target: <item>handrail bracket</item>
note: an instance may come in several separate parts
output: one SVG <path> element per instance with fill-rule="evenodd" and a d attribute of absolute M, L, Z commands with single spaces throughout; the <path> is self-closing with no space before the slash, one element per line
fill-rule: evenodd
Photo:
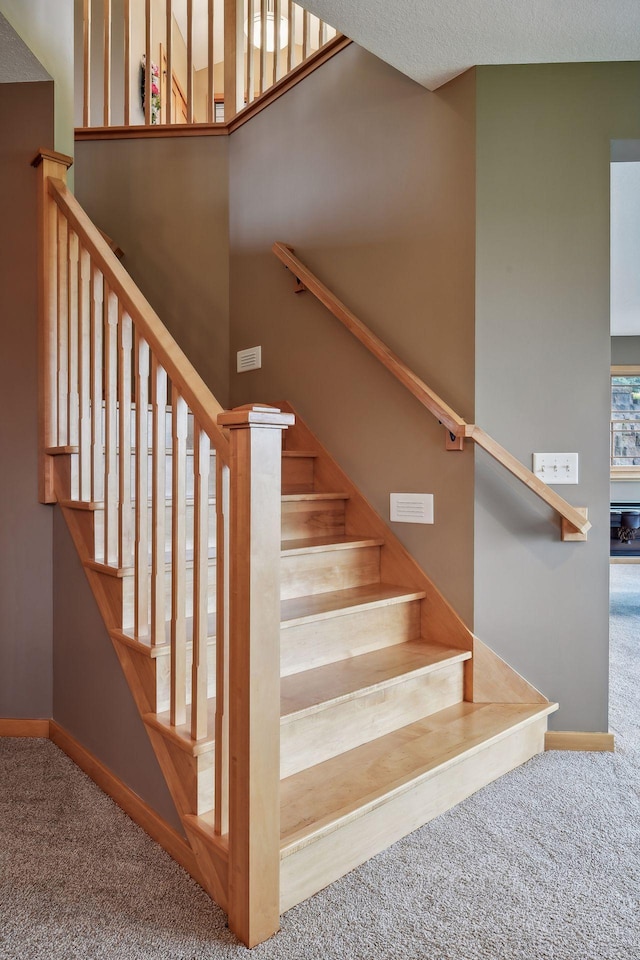
<path fill-rule="evenodd" d="M 562 516 L 561 521 L 561 537 L 562 541 L 578 541 L 580 542 L 587 541 L 588 537 L 586 532 L 583 533 L 566 519 Z M 575 510 L 588 520 L 588 508 L 584 507 L 574 507 Z"/>

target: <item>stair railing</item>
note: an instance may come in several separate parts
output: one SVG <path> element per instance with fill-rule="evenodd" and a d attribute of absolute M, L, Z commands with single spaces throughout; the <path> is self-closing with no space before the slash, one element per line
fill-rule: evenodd
<path fill-rule="evenodd" d="M 447 430 L 446 446 L 448 450 L 463 450 L 465 441 L 472 440 L 556 512 L 561 517 L 561 536 L 564 541 L 586 540 L 591 524 L 588 520 L 586 508 L 574 507 L 537 477 L 515 457 L 477 425 L 468 423 L 449 406 L 343 303 L 332 292 L 295 254 L 293 248 L 281 242 L 275 242 L 271 250 L 296 278 L 295 292 L 309 291 L 382 363 Z"/>
<path fill-rule="evenodd" d="M 94 0 L 82 0 L 82 128 L 199 124 L 228 125 L 241 111 L 317 59 L 322 60 L 329 50 L 348 42 L 331 27 L 291 0 L 208 0 L 199 4 L 189 0 L 125 0 L 115 9 L 111 0 L 100 0 L 94 13 Z"/>
<path fill-rule="evenodd" d="M 279 926 L 279 699 L 281 431 L 295 419 L 274 408 L 257 406 L 224 411 L 66 186 L 65 180 L 70 158 L 44 150 L 38 154 L 41 242 L 40 265 L 40 498 L 45 503 L 57 501 L 55 460 L 71 461 L 70 501 L 94 512 L 94 556 L 89 569 L 134 583 L 127 614 L 107 626 L 130 644 L 151 648 L 169 644 L 170 680 L 169 708 L 164 719 L 180 738 L 216 742 L 207 785 L 176 783 L 172 792 L 188 834 L 189 818 L 213 812 L 213 825 L 228 873 L 211 884 L 222 886 L 232 928 L 247 944 L 268 937 Z M 156 694 L 141 689 L 135 696 L 145 713 L 158 714 Z M 207 651 L 215 630 L 215 701 L 211 698 Z M 182 770 L 164 757 L 164 775 L 179 782 Z M 215 586 L 211 581 L 215 543 Z"/>

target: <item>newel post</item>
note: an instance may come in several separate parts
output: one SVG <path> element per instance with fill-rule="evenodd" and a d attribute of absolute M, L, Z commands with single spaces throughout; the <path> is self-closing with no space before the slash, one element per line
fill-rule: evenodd
<path fill-rule="evenodd" d="M 58 299 L 57 290 L 58 262 L 57 239 L 57 208 L 48 191 L 48 179 L 53 178 L 66 182 L 67 169 L 74 163 L 72 158 L 54 151 L 41 148 L 31 164 L 38 169 L 38 296 L 39 306 L 38 335 L 38 398 L 39 500 L 43 503 L 55 503 L 53 475 L 53 458 L 46 453 L 47 449 L 58 445 L 57 428 L 58 417 L 57 410 L 58 399 L 57 393 Z"/>
<path fill-rule="evenodd" d="M 279 929 L 280 822 L 280 606 L 281 502 L 281 468 L 282 430 L 294 422 L 294 416 L 269 407 L 254 405 L 226 412 L 218 417 L 218 423 L 230 430 L 230 535 L 229 774 L 229 924 L 234 933 L 250 947 L 268 938 Z"/>

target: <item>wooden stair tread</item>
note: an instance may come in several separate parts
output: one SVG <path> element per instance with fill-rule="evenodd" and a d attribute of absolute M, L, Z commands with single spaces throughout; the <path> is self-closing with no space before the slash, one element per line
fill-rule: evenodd
<path fill-rule="evenodd" d="M 342 500 L 348 500 L 351 496 L 346 492 L 301 492 L 297 493 L 282 494 L 282 502 L 308 501 L 319 501 Z"/>
<path fill-rule="evenodd" d="M 282 450 L 282 456 L 286 458 L 312 458 L 314 459 L 318 457 L 317 452 L 309 450 L 293 450 L 295 451 L 287 450 Z"/>
<path fill-rule="evenodd" d="M 104 563 L 100 561 L 88 560 L 84 565 L 88 568 L 97 572 L 116 578 L 121 578 L 134 575 L 135 571 L 135 566 L 121 567 Z M 193 555 L 194 553 L 193 548 L 187 548 L 184 563 L 185 569 L 192 569 L 194 564 Z M 171 572 L 172 566 L 172 558 L 169 550 L 165 554 L 165 573 Z M 216 559 L 215 550 L 215 546 L 209 544 L 208 559 L 210 563 Z M 149 553 L 149 559 L 148 568 L 151 572 L 151 553 Z"/>
<path fill-rule="evenodd" d="M 142 715 L 145 724 L 161 733 L 181 749 L 192 756 L 197 756 L 210 752 L 214 749 L 215 714 L 216 704 L 215 698 L 209 698 L 207 702 L 207 726 L 209 733 L 207 737 L 197 741 L 192 739 L 189 720 L 184 724 L 176 726 L 171 725 L 169 710 L 161 713 L 149 713 Z M 189 707 L 187 707 L 187 717 L 189 717 Z"/>
<path fill-rule="evenodd" d="M 283 540 L 281 544 L 281 553 L 288 556 L 318 552 L 326 552 L 343 549 L 350 549 L 369 546 L 381 546 L 385 541 L 381 538 L 371 538 L 334 535 L 328 537 L 306 538 Z"/>
<path fill-rule="evenodd" d="M 164 642 L 152 644 L 149 637 L 137 637 L 127 631 L 111 630 L 110 634 L 112 638 L 120 641 L 145 654 L 153 659 L 170 654 L 171 621 L 167 620 L 164 625 L 165 638 Z M 207 632 L 207 645 L 215 644 L 216 613 L 211 611 L 208 615 Z M 187 648 L 191 646 L 193 638 L 193 617 L 185 617 Z"/>
<path fill-rule="evenodd" d="M 104 510 L 104 501 L 59 500 L 60 506 L 69 509 L 77 510 L 96 511 Z M 194 506 L 195 501 L 193 497 L 188 497 L 183 500 L 185 506 Z M 165 497 L 165 507 L 171 507 L 173 502 L 171 497 Z M 209 506 L 215 506 L 216 501 L 214 497 L 209 497 L 208 502 Z M 131 507 L 135 506 L 136 501 L 135 497 L 131 497 L 130 501 Z M 152 509 L 152 500 L 149 498 L 147 502 L 148 509 Z"/>
<path fill-rule="evenodd" d="M 490 704 L 462 702 L 294 775 L 281 782 L 281 853 L 285 856 L 373 809 L 392 796 L 410 789 L 417 783 L 458 762 L 532 721 L 546 716 L 557 708 L 557 704 Z"/>
<path fill-rule="evenodd" d="M 332 705 L 349 700 L 376 690 L 380 690 L 409 678 L 428 673 L 445 665 L 463 661 L 472 657 L 470 652 L 434 645 L 419 640 L 397 644 L 285 677 L 281 681 L 281 717 L 291 719 L 298 719 L 304 715 L 309 715 Z"/>
<path fill-rule="evenodd" d="M 296 626 L 302 623 L 343 615 L 364 609 L 425 598 L 425 593 L 421 590 L 380 583 L 373 583 L 358 587 L 290 599 L 281 602 L 281 624 L 283 628 Z"/>

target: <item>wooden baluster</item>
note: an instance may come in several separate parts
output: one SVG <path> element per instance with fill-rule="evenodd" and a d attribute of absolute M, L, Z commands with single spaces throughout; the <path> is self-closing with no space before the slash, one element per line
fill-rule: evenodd
<path fill-rule="evenodd" d="M 131 120 L 131 111 L 130 109 L 131 99 L 131 11 L 130 6 L 131 0 L 123 0 L 124 6 L 123 16 L 124 20 L 124 125 L 129 127 Z"/>
<path fill-rule="evenodd" d="M 164 108 L 165 122 L 170 125 L 173 121 L 173 17 L 172 0 L 166 0 L 166 74 L 164 90 L 165 100 Z"/>
<path fill-rule="evenodd" d="M 118 539 L 118 491 L 117 429 L 118 419 L 117 402 L 118 398 L 117 381 L 118 351 L 118 303 L 116 295 L 105 281 L 104 369 L 105 373 L 105 445 L 104 534 L 105 539 L 104 562 L 114 566 L 119 562 Z"/>
<path fill-rule="evenodd" d="M 325 21 L 320 20 L 320 46 L 324 46 L 324 45 L 328 40 L 328 26 Z"/>
<path fill-rule="evenodd" d="M 97 267 L 92 266 L 91 275 L 91 355 L 90 393 L 91 413 L 91 500 L 95 502 L 104 501 L 104 434 L 103 411 L 103 324 L 104 298 L 104 277 Z M 96 543 L 96 558 L 104 559 L 104 544 L 102 542 L 100 552 Z"/>
<path fill-rule="evenodd" d="M 297 6 L 292 0 L 288 0 L 288 9 L 287 13 L 288 19 L 287 61 L 287 73 L 291 71 L 296 62 L 295 53 L 295 19 Z"/>
<path fill-rule="evenodd" d="M 49 151 L 40 151 L 33 161 L 33 166 L 39 168 L 37 184 L 38 198 L 38 222 L 40 241 L 38 245 L 38 459 L 38 496 L 41 503 L 55 503 L 53 458 L 46 453 L 47 448 L 57 446 L 58 412 L 57 356 L 58 350 L 58 258 L 58 208 L 49 191 L 49 178 L 65 181 L 67 168 L 71 165 L 71 158 Z"/>
<path fill-rule="evenodd" d="M 149 346 L 144 339 L 136 334 L 135 365 L 136 429 L 135 524 L 135 605 L 134 621 L 136 637 L 147 636 L 149 631 L 149 515 L 148 507 L 149 415 Z"/>
<path fill-rule="evenodd" d="M 229 509 L 230 487 L 230 475 L 229 466 L 223 462 L 221 456 L 216 456 L 216 707 L 215 730 L 215 783 L 214 828 L 218 835 L 226 835 L 229 829 L 229 615 L 230 513 Z"/>
<path fill-rule="evenodd" d="M 145 0 L 145 69 L 144 76 L 145 106 L 144 110 L 145 118 L 145 125 L 149 126 L 152 122 L 151 100 L 152 98 L 152 0 Z M 169 90 L 171 89 L 169 81 Z"/>
<path fill-rule="evenodd" d="M 248 27 L 247 50 L 247 103 L 251 103 L 255 96 L 255 54 L 254 37 L 255 11 L 254 0 L 248 0 Z"/>
<path fill-rule="evenodd" d="M 224 0 L 224 116 L 225 122 L 230 122 L 244 105 L 244 60 L 242 55 L 244 48 L 244 5 L 243 0 Z M 252 49 L 251 26 L 251 18 L 249 18 L 249 45 Z"/>
<path fill-rule="evenodd" d="M 229 842 L 229 927 L 250 947 L 272 935 L 279 928 L 280 828 L 280 674 L 281 430 L 294 421 L 292 416 L 271 408 L 243 408 L 218 415 L 218 423 L 231 430 L 231 505 L 229 714 L 230 753 Z"/>
<path fill-rule="evenodd" d="M 112 16 L 111 0 L 103 0 L 104 26 L 104 75 L 103 98 L 103 125 L 106 127 L 110 126 L 111 120 L 111 23 Z"/>
<path fill-rule="evenodd" d="M 68 263 L 67 267 L 68 285 L 68 359 L 67 364 L 69 381 L 67 399 L 68 443 L 74 446 L 78 446 L 79 423 L 78 347 L 79 338 L 78 329 L 78 319 L 79 247 L 78 237 L 74 230 L 69 229 L 68 238 Z M 77 494 L 77 489 L 74 493 L 74 499 Z"/>
<path fill-rule="evenodd" d="M 152 558 L 151 581 L 151 644 L 165 643 L 166 607 L 165 570 L 165 517 L 167 496 L 166 487 L 166 423 L 167 401 L 167 378 L 164 370 L 152 354 L 151 363 L 152 412 Z"/>
<path fill-rule="evenodd" d="M 170 721 L 174 726 L 184 724 L 186 720 L 186 543 L 186 452 L 187 430 L 187 404 L 172 384 L 172 524 L 171 547 L 172 594 L 171 611 L 171 676 Z"/>
<path fill-rule="evenodd" d="M 91 23 L 92 0 L 83 0 L 83 127 L 89 127 L 91 116 Z"/>
<path fill-rule="evenodd" d="M 320 49 L 323 44 L 323 22 L 318 18 L 317 26 L 318 34 L 318 38 L 317 49 Z"/>
<path fill-rule="evenodd" d="M 118 563 L 120 567 L 129 567 L 132 563 L 132 513 L 131 490 L 131 466 L 132 446 L 131 441 L 132 353 L 132 324 L 130 316 L 119 306 L 118 341 L 118 381 L 119 415 L 118 445 L 119 509 L 118 538 Z M 136 457 L 141 455 L 137 452 Z"/>
<path fill-rule="evenodd" d="M 187 8 L 187 122 L 191 124 L 194 122 L 193 87 L 193 0 L 186 0 Z"/>
<path fill-rule="evenodd" d="M 211 123 L 215 122 L 215 88 L 214 65 L 214 0 L 208 0 L 207 15 L 208 32 L 207 37 L 207 122 Z"/>
<path fill-rule="evenodd" d="M 92 307 L 91 278 L 91 264 L 89 252 L 81 247 L 79 263 L 78 331 L 79 401 L 79 500 L 88 501 L 92 499 L 91 467 L 91 311 Z"/>
<path fill-rule="evenodd" d="M 193 739 L 198 740 L 207 736 L 207 703 L 208 681 L 207 648 L 208 622 L 208 575 L 209 553 L 209 491 L 210 441 L 206 433 L 194 421 L 194 555 L 193 582 L 193 637 L 191 734 Z"/>
<path fill-rule="evenodd" d="M 275 0 L 274 5 L 274 41 L 273 62 L 272 83 L 276 83 L 281 76 L 280 61 L 280 35 L 282 15 L 282 7 L 281 9 L 282 0 Z"/>
<path fill-rule="evenodd" d="M 267 87 L 267 26 L 268 22 L 267 15 L 268 9 L 267 0 L 260 0 L 260 44 L 259 67 L 259 91 L 261 95 Z"/>
<path fill-rule="evenodd" d="M 58 404 L 57 402 L 58 417 L 56 445 L 63 446 L 68 444 L 68 391 L 69 387 L 68 374 L 68 342 L 69 338 L 68 319 L 68 227 L 67 222 L 63 215 L 58 211 L 58 238 L 57 247 L 58 251 L 57 266 L 58 273 L 57 280 L 58 303 L 57 309 L 58 342 L 57 359 L 58 363 L 57 376 Z"/>
<path fill-rule="evenodd" d="M 302 61 L 306 60 L 310 52 L 310 13 L 305 9 L 303 13 L 303 32 L 302 55 Z"/>

